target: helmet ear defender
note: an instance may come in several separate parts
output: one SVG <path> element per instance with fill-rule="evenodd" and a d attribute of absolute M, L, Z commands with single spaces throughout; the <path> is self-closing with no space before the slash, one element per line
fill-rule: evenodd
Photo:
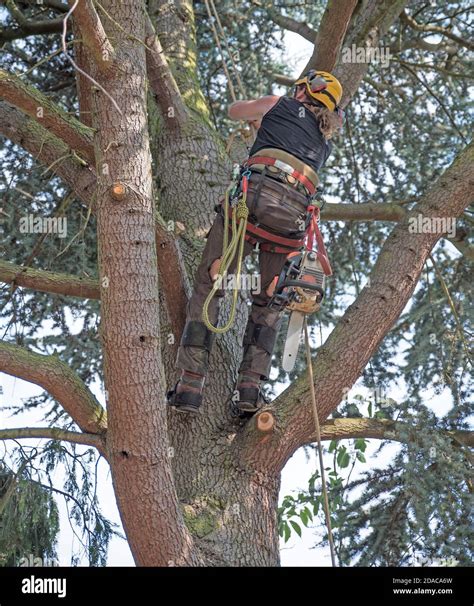
<path fill-rule="evenodd" d="M 328 87 L 328 84 L 324 78 L 320 76 L 316 75 L 313 76 L 315 77 L 308 78 L 308 82 L 311 90 L 311 92 L 315 93 L 320 92 Z"/>

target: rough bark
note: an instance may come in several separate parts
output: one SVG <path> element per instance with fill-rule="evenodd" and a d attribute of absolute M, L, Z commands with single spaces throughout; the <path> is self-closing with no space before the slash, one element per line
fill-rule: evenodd
<path fill-rule="evenodd" d="M 74 20 L 82 36 L 83 41 L 89 50 L 94 60 L 96 68 L 103 71 L 108 70 L 114 62 L 115 56 L 115 51 L 107 36 L 94 6 L 90 0 L 82 0 L 76 4 L 76 0 L 68 0 L 70 9 L 74 8 L 73 15 Z"/>
<path fill-rule="evenodd" d="M 104 355 L 105 386 L 108 391 L 108 428 L 107 449 L 119 511 L 136 563 L 143 565 L 189 565 L 198 563 L 190 534 L 184 523 L 174 488 L 169 452 L 164 401 L 164 382 L 159 351 L 160 329 L 158 318 L 158 278 L 154 232 L 154 203 L 152 193 L 151 162 L 147 123 L 145 46 L 145 16 L 140 3 L 117 3 L 110 0 L 102 4 L 120 28 L 113 29 L 116 46 L 116 65 L 105 73 L 92 74 L 112 97 L 119 101 L 122 112 L 118 112 L 107 97 L 98 93 L 93 98 L 93 125 L 97 130 L 95 148 L 100 176 L 97 195 L 97 220 L 99 267 L 101 283 L 101 332 Z"/>

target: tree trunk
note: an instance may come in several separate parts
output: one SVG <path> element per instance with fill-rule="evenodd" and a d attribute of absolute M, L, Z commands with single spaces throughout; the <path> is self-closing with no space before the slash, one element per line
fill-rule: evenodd
<path fill-rule="evenodd" d="M 141 3 L 117 3 L 110 0 L 105 5 L 110 14 L 124 29 L 115 28 L 110 32 L 116 49 L 116 63 L 104 73 L 94 73 L 95 77 L 122 109 L 120 114 L 107 96 L 96 90 L 93 99 L 93 125 L 97 130 L 95 149 L 98 169 L 97 220 L 101 290 L 101 333 L 103 342 L 105 383 L 108 394 L 108 456 L 119 509 L 132 552 L 138 565 L 167 565 L 171 560 L 181 565 L 194 563 L 190 537 L 184 525 L 174 490 L 167 438 L 164 399 L 164 381 L 159 351 L 160 329 L 158 318 L 158 288 L 151 170 L 146 105 L 146 73 L 145 50 L 138 40 L 144 38 L 144 14 Z"/>

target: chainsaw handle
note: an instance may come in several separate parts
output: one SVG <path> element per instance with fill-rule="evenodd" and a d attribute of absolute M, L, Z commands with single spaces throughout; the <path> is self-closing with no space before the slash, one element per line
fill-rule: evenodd
<path fill-rule="evenodd" d="M 290 287 L 292 286 L 299 287 L 305 290 L 311 290 L 316 291 L 320 294 L 323 299 L 324 295 L 324 290 L 318 285 L 313 284 L 309 282 L 305 282 L 300 280 L 293 280 L 285 280 L 282 284 L 280 288 Z"/>

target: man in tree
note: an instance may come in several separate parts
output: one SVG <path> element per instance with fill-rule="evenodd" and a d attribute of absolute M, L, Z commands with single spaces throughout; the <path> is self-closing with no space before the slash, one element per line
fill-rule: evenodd
<path fill-rule="evenodd" d="M 244 250 L 244 257 L 252 251 L 257 242 L 261 244 L 259 254 L 261 284 L 258 292 L 252 292 L 252 306 L 243 342 L 244 350 L 237 383 L 238 400 L 235 404 L 236 412 L 242 417 L 252 416 L 265 402 L 260 383 L 269 377 L 272 353 L 282 318 L 282 312 L 271 309 L 268 305 L 273 293 L 275 281 L 285 264 L 293 242 L 301 241 L 311 219 L 308 204 L 318 185 L 318 172 L 328 159 L 333 145 L 329 140 L 341 123 L 342 112 L 338 106 L 342 96 L 342 88 L 338 80 L 328 72 L 312 70 L 295 83 L 294 97 L 265 96 L 255 100 L 237 101 L 229 107 L 229 117 L 236 120 L 245 120 L 258 128 L 256 139 L 243 166 L 251 171 L 248 188 L 247 202 L 250 223 L 266 231 L 266 237 L 254 237 L 247 232 Z M 181 371 L 181 375 L 174 389 L 168 392 L 168 402 L 179 411 L 197 412 L 202 403 L 202 395 L 215 333 L 211 332 L 202 320 L 203 305 L 217 278 L 221 259 L 224 228 L 223 207 L 219 205 L 216 218 L 207 236 L 207 241 L 196 276 L 193 292 L 187 306 L 187 317 L 177 357 L 177 364 Z M 214 297 L 209 304 L 208 315 L 212 323 L 217 322 L 218 302 Z M 221 287 L 216 293 L 219 298 L 224 294 Z M 235 268 L 235 259 L 228 270 Z"/>

